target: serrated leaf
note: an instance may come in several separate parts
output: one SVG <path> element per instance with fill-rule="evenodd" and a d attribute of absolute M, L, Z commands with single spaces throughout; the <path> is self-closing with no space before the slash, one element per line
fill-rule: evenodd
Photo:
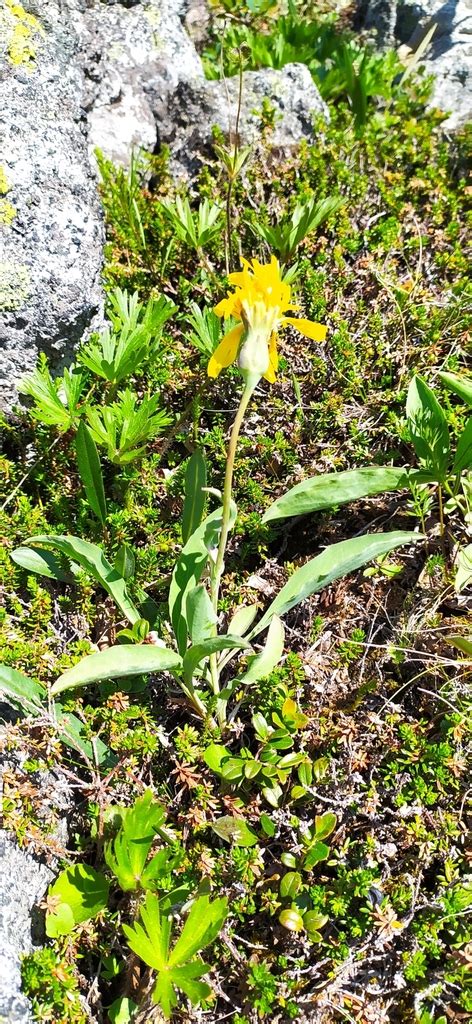
<path fill-rule="evenodd" d="M 417 543 L 424 538 L 417 534 L 397 531 L 385 534 L 369 534 L 357 537 L 331 545 L 320 554 L 295 571 L 264 614 L 262 618 L 248 635 L 249 640 L 269 625 L 274 615 L 281 616 L 312 594 L 324 589 L 335 580 L 347 575 L 361 567 L 368 562 L 401 546 Z"/>
<path fill-rule="evenodd" d="M 98 451 L 91 433 L 85 423 L 81 421 L 78 427 L 75 441 L 78 469 L 90 506 L 101 523 L 105 525 L 107 514 L 107 507 L 104 488 L 102 471 Z"/>
<path fill-rule="evenodd" d="M 98 546 L 73 535 L 39 535 L 30 538 L 30 543 L 43 545 L 47 548 L 54 548 L 79 565 L 104 587 L 113 599 L 125 616 L 132 624 L 140 618 L 139 612 L 129 598 L 126 587 L 126 582 L 119 575 Z"/>
<path fill-rule="evenodd" d="M 262 522 L 269 522 L 295 516 L 305 515 L 312 512 L 345 504 L 351 501 L 385 492 L 408 488 L 411 481 L 427 482 L 431 481 L 431 475 L 421 471 L 395 467 L 366 467 L 358 469 L 326 474 L 303 481 L 292 488 L 271 504 L 262 517 Z"/>
<path fill-rule="evenodd" d="M 145 888 L 144 880 L 145 867 L 150 849 L 155 838 L 157 829 L 165 822 L 165 813 L 163 807 L 154 801 L 152 790 L 148 790 L 142 796 L 137 798 L 133 806 L 122 811 L 122 821 L 120 829 L 114 839 L 105 845 L 105 859 L 108 866 L 115 874 L 123 891 L 132 891 L 141 886 Z M 149 883 L 156 876 L 156 872 L 161 865 L 160 861 L 154 865 L 154 870 L 147 874 Z M 163 854 L 172 856 L 172 851 L 164 850 Z"/>
<path fill-rule="evenodd" d="M 204 490 L 207 480 L 206 464 L 204 455 L 198 447 L 193 453 L 188 462 L 185 475 L 185 497 L 182 515 L 182 537 L 184 544 L 200 525 L 204 512 L 207 496 Z"/>
<path fill-rule="evenodd" d="M 63 870 L 48 891 L 49 900 L 57 900 L 56 910 L 46 913 L 46 934 L 51 938 L 69 934 L 76 925 L 94 917 L 107 906 L 109 889 L 109 884 L 105 876 L 86 864 L 78 864 Z"/>
<path fill-rule="evenodd" d="M 108 679 L 117 679 L 128 676 L 141 675 L 157 672 L 174 670 L 181 667 L 182 662 L 179 655 L 167 648 L 150 645 L 116 645 L 99 652 L 86 656 L 78 664 L 61 675 L 50 690 L 53 695 L 68 689 Z"/>

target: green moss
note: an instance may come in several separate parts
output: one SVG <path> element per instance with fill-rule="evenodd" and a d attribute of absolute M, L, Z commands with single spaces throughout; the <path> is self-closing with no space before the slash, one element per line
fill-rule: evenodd
<path fill-rule="evenodd" d="M 0 263 L 0 310 L 9 311 L 21 309 L 27 300 L 30 294 L 30 278 L 27 266 L 17 263 L 4 261 Z"/>

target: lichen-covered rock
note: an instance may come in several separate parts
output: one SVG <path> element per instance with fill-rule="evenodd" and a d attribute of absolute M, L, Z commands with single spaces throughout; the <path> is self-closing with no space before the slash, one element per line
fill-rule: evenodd
<path fill-rule="evenodd" d="M 78 25 L 81 41 L 81 58 L 86 80 L 85 103 L 88 111 L 89 141 L 90 148 L 99 147 L 107 157 L 124 165 L 128 164 L 132 147 L 142 147 L 152 152 L 157 145 L 157 130 L 149 94 L 158 95 L 163 105 L 181 82 L 204 80 L 203 68 L 195 47 L 182 26 L 183 9 L 182 0 L 149 0 L 145 3 L 105 5 L 99 2 L 91 3 Z"/>
<path fill-rule="evenodd" d="M 174 93 L 163 102 L 150 86 L 149 95 L 156 118 L 160 142 L 169 145 L 171 154 L 171 168 L 176 175 L 190 177 L 195 174 L 212 151 L 212 127 L 217 125 L 228 138 L 234 137 L 239 94 L 239 76 L 221 81 L 182 82 Z M 318 115 L 329 118 L 328 110 L 319 93 L 306 66 L 302 64 L 288 64 L 281 70 L 267 69 L 243 73 L 242 103 L 239 120 L 239 138 L 241 145 L 252 144 L 260 140 L 262 111 L 266 104 L 273 112 L 274 127 L 269 139 L 274 150 L 287 151 L 305 140 L 314 141 L 313 119 Z"/>
<path fill-rule="evenodd" d="M 29 1024 L 32 1020 L 29 1003 L 21 991 L 20 956 L 32 949 L 31 931 L 31 909 L 41 901 L 47 888 L 54 876 L 52 871 L 40 863 L 26 851 L 19 849 L 7 833 L 0 831 L 0 1024 Z"/>
<path fill-rule="evenodd" d="M 72 1 L 66 14 L 60 0 L 30 0 L 27 10 L 11 0 L 0 0 L 0 77 L 2 81 L 2 103 L 0 109 L 0 192 L 2 200 L 0 207 L 0 401 L 3 406 L 11 405 L 19 379 L 34 366 L 39 349 L 60 357 L 70 357 L 73 347 L 93 324 L 102 307 L 101 273 L 103 242 L 102 218 L 96 183 L 88 157 L 82 106 L 82 75 L 74 59 L 78 43 L 71 27 Z"/>

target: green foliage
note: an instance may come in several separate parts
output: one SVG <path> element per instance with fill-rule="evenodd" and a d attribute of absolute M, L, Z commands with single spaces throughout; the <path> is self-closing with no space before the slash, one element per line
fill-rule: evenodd
<path fill-rule="evenodd" d="M 257 221 L 254 222 L 254 228 L 257 234 L 264 239 L 272 251 L 278 256 L 282 263 L 286 265 L 290 264 L 296 253 L 297 248 L 304 240 L 308 236 L 317 229 L 343 206 L 344 200 L 339 197 L 327 197 L 320 200 L 313 200 L 304 204 L 298 203 L 295 207 L 290 217 L 273 227 L 267 226 Z"/>
<path fill-rule="evenodd" d="M 206 199 L 199 204 L 198 211 L 193 215 L 188 199 L 177 196 L 174 203 L 167 200 L 162 202 L 162 208 L 178 238 L 189 247 L 199 251 L 205 248 L 221 229 L 220 221 L 222 210 L 218 205 L 212 204 Z"/>
<path fill-rule="evenodd" d="M 142 400 L 139 404 L 135 393 L 128 388 L 118 394 L 117 399 L 109 405 L 102 408 L 90 407 L 86 412 L 91 435 L 95 442 L 105 448 L 107 456 L 112 463 L 119 466 L 125 466 L 141 458 L 145 453 L 147 443 L 162 432 L 171 421 L 171 417 L 160 408 L 160 396 L 156 395 Z"/>
<path fill-rule="evenodd" d="M 78 427 L 76 438 L 76 453 L 79 473 L 90 505 L 100 522 L 104 525 L 107 517 L 107 507 L 101 466 L 97 450 L 92 436 L 85 424 L 81 422 Z"/>
<path fill-rule="evenodd" d="M 80 362 L 95 374 L 115 386 L 142 368 L 144 363 L 150 362 L 156 354 L 164 324 L 177 310 L 173 302 L 162 295 L 157 298 L 151 297 L 146 304 L 140 302 L 138 293 L 128 294 L 116 287 L 109 294 L 109 316 L 112 324 L 100 334 L 93 337 L 80 351 L 79 356 Z"/>
<path fill-rule="evenodd" d="M 62 431 L 67 431 L 75 424 L 81 412 L 81 403 L 86 382 L 84 374 L 73 368 L 65 369 L 61 378 L 52 379 L 47 363 L 47 357 L 41 352 L 36 369 L 22 381 L 19 388 L 20 392 L 35 400 L 31 411 L 32 417 L 46 424 L 58 427 Z"/>
<path fill-rule="evenodd" d="M 62 871 L 48 892 L 48 904 L 50 908 L 46 916 L 46 933 L 51 939 L 60 935 L 67 935 L 79 924 L 92 918 L 105 909 L 108 901 L 109 885 L 104 875 L 85 864 L 77 864 Z"/>
<path fill-rule="evenodd" d="M 210 900 L 208 896 L 199 896 L 193 903 L 181 933 L 174 946 L 170 950 L 171 920 L 161 914 L 158 899 L 152 893 L 148 893 L 141 907 L 140 918 L 133 926 L 123 925 L 130 948 L 150 967 L 158 973 L 151 997 L 160 1007 L 166 1018 L 170 1019 L 173 1008 L 177 1005 L 177 989 L 182 990 L 194 1005 L 210 994 L 211 988 L 200 979 L 210 968 L 196 955 L 215 940 L 225 920 L 227 912 L 227 899 Z"/>
<path fill-rule="evenodd" d="M 21 963 L 21 974 L 23 991 L 30 1001 L 34 1018 L 50 1024 L 87 1024 L 88 1019 L 80 998 L 77 979 L 72 966 L 51 948 L 42 948 L 24 956 Z"/>
<path fill-rule="evenodd" d="M 143 796 L 137 799 L 132 807 L 121 811 L 121 825 L 116 837 L 105 846 L 105 858 L 107 865 L 116 877 L 122 890 L 126 891 L 144 890 L 160 888 L 163 880 L 182 862 L 183 854 L 178 845 L 165 847 L 158 852 L 148 861 L 149 854 L 157 833 L 163 834 L 163 828 L 165 821 L 165 812 L 163 807 L 154 801 L 152 792 L 148 790 Z"/>

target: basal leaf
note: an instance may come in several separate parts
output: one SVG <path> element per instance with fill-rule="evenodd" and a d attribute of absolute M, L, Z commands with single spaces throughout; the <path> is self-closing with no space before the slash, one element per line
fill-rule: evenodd
<path fill-rule="evenodd" d="M 186 608 L 186 616 L 189 634 L 192 644 L 198 644 L 210 638 L 215 632 L 215 628 L 217 620 L 217 616 L 215 612 L 209 595 L 204 585 L 200 584 L 190 590 L 187 597 Z"/>
<path fill-rule="evenodd" d="M 456 452 L 453 464 L 453 473 L 459 473 L 472 468 L 472 415 L 468 420 L 463 430 L 458 439 Z"/>
<path fill-rule="evenodd" d="M 384 534 L 369 534 L 357 537 L 331 545 L 320 554 L 295 571 L 248 636 L 248 640 L 268 626 L 274 615 L 282 615 L 315 592 L 322 590 L 335 580 L 356 570 L 368 562 L 404 545 L 414 544 L 423 539 L 419 534 L 398 531 Z"/>
<path fill-rule="evenodd" d="M 205 490 L 207 478 L 205 457 L 201 450 L 197 448 L 193 453 L 188 462 L 185 477 L 185 497 L 182 518 L 182 537 L 184 544 L 200 525 L 204 511 L 207 498 Z"/>
<path fill-rule="evenodd" d="M 261 652 L 248 660 L 248 667 L 246 671 L 237 681 L 237 686 L 246 686 L 268 676 L 279 663 L 282 657 L 284 648 L 285 631 L 284 626 L 280 618 L 275 614 L 270 624 L 265 644 Z"/>
<path fill-rule="evenodd" d="M 4 697 L 23 713 L 38 715 L 44 710 L 44 705 L 47 695 L 46 688 L 39 682 L 27 677 L 15 669 L 5 664 L 0 664 L 0 696 Z"/>
<path fill-rule="evenodd" d="M 69 572 L 65 571 L 61 562 L 53 553 L 44 549 L 36 549 L 32 547 L 21 546 L 12 551 L 10 556 L 15 563 L 30 572 L 49 578 L 68 583 L 74 583 L 74 573 L 72 565 Z"/>
<path fill-rule="evenodd" d="M 190 537 L 184 546 L 174 568 L 169 593 L 169 608 L 171 620 L 178 648 L 180 654 L 184 654 L 187 646 L 188 631 L 187 614 L 187 599 L 190 591 L 198 584 L 207 563 L 209 555 L 206 540 L 209 531 L 219 530 L 221 523 L 221 510 L 218 509 L 205 519 Z"/>
<path fill-rule="evenodd" d="M 403 489 L 409 486 L 410 481 L 428 482 L 432 477 L 423 472 L 396 467 L 365 467 L 360 469 L 324 474 L 301 482 L 277 499 L 265 512 L 262 521 L 269 522 L 289 517 L 303 515 L 323 509 L 345 504 L 351 501 L 385 492 Z"/>
<path fill-rule="evenodd" d="M 128 620 L 133 623 L 141 616 L 128 595 L 125 581 L 107 559 L 101 549 L 96 545 L 77 537 L 70 535 L 40 535 L 30 538 L 30 543 L 42 545 L 46 548 L 52 548 L 59 551 L 68 558 L 75 562 L 101 584 L 110 595 Z"/>
<path fill-rule="evenodd" d="M 212 654 L 227 649 L 239 649 L 248 648 L 249 644 L 240 637 L 231 636 L 226 634 L 208 639 L 201 643 L 193 646 L 188 649 L 183 659 L 183 673 L 186 681 L 191 681 L 194 673 L 200 662 L 207 658 Z"/>
<path fill-rule="evenodd" d="M 117 679 L 128 676 L 143 675 L 150 673 L 173 670 L 181 666 L 181 659 L 177 654 L 169 649 L 152 645 L 117 645 L 99 652 L 86 656 L 78 664 L 61 675 L 52 687 L 52 695 L 57 694 L 67 689 L 90 684 L 96 682 L 109 679 Z"/>

